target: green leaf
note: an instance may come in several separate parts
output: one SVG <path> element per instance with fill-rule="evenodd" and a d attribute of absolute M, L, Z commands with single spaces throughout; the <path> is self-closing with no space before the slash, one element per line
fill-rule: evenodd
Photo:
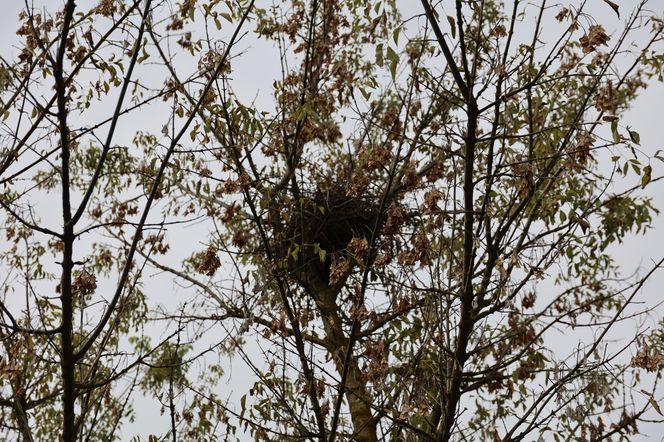
<path fill-rule="evenodd" d="M 199 130 L 200 126 L 200 124 L 196 124 L 190 133 L 191 140 L 193 141 L 195 140 Z"/>
<path fill-rule="evenodd" d="M 365 100 L 369 100 L 371 96 L 371 93 L 367 91 L 362 87 L 358 87 L 358 88 L 360 91 Z"/>
<path fill-rule="evenodd" d="M 388 59 L 390 62 L 390 70 L 392 77 L 393 81 L 395 79 L 396 75 L 396 71 L 399 60 L 399 56 L 398 55 L 392 48 L 388 46 L 386 55 Z"/>
<path fill-rule="evenodd" d="M 241 410 L 240 417 L 243 417 L 246 410 L 246 395 L 244 395 L 240 398 L 241 406 Z"/>
<path fill-rule="evenodd" d="M 291 255 L 294 260 L 296 261 L 298 260 L 299 250 L 299 245 L 295 244 L 293 250 L 291 251 Z"/>
<path fill-rule="evenodd" d="M 628 127 L 628 131 L 631 141 L 638 145 L 640 145 L 640 136 L 638 132 L 631 130 Z"/>
<path fill-rule="evenodd" d="M 641 188 L 645 188 L 649 183 L 651 180 L 652 168 L 649 164 L 643 168 L 643 174 L 641 180 Z"/>
<path fill-rule="evenodd" d="M 659 405 L 652 396 L 649 398 L 649 402 L 657 412 L 659 414 L 663 416 L 664 416 Z"/>
<path fill-rule="evenodd" d="M 375 61 L 377 66 L 382 67 L 384 63 L 383 45 L 384 44 L 380 43 L 376 46 L 375 57 Z"/>
<path fill-rule="evenodd" d="M 621 137 L 619 133 L 618 132 L 618 120 L 616 119 L 611 122 L 611 133 L 612 131 L 613 140 L 615 143 L 619 143 L 621 141 Z"/>
<path fill-rule="evenodd" d="M 141 63 L 146 60 L 150 57 L 150 55 L 146 50 L 144 46 L 142 49 L 142 53 L 140 57 L 137 60 L 138 63 Z"/>

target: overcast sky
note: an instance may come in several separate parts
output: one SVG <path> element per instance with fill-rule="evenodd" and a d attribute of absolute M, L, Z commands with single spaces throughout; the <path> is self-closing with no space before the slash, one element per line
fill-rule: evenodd
<path fill-rule="evenodd" d="M 279 74 L 279 54 L 268 45 L 248 38 L 241 47 L 247 50 L 246 56 L 240 57 L 233 65 L 234 88 L 244 98 L 258 97 L 258 101 L 269 102 L 271 79 Z M 653 85 L 634 102 L 632 110 L 620 122 L 632 127 L 640 133 L 643 151 L 650 152 L 664 148 L 662 106 L 664 102 L 664 88 L 661 84 Z M 630 274 L 639 268 L 647 268 L 664 254 L 664 216 L 659 216 L 653 223 L 654 228 L 644 235 L 632 236 L 622 244 L 613 246 L 614 253 L 625 274 Z M 1 0 L 2 10 L 0 17 L 0 39 L 4 44 L 0 49 L 0 55 L 6 60 L 13 60 L 17 53 L 13 45 L 16 39 L 17 14 L 24 4 L 23 0 Z M 127 429 L 126 435 L 147 434 L 151 431 L 160 432 L 167 421 L 153 401 L 138 400 L 139 420 Z M 651 305 L 664 298 L 664 272 L 660 272 L 644 286 L 639 300 Z M 122 129 L 124 137 L 132 138 L 136 127 L 157 126 L 164 123 L 162 116 L 143 112 L 141 121 L 129 121 Z M 223 391 L 243 390 L 251 378 L 239 360 L 235 360 L 229 370 L 239 385 L 225 385 Z M 649 185 L 645 191 L 654 197 L 655 207 L 664 209 L 664 180 Z M 615 27 L 619 25 L 619 20 L 601 1 L 597 0 L 598 19 Z M 419 13 L 419 3 L 411 0 L 399 0 L 407 14 Z M 613 334 L 630 338 L 633 334 L 633 325 L 628 320 Z M 660 435 L 664 431 L 648 427 L 650 437 L 643 440 L 664 440 Z M 622 9 L 627 12 L 637 2 L 633 0 L 620 1 Z M 664 164 L 653 164 L 654 176 L 659 176 L 664 168 Z M 660 8 L 660 13 L 664 12 L 663 1 L 655 0 L 651 2 L 653 8 Z M 95 2 L 80 0 L 76 3 L 82 10 Z M 51 8 L 63 2 L 52 0 L 40 2 Z M 160 289 L 169 292 L 176 290 L 171 284 Z M 545 32 L 557 32 L 556 26 L 547 26 Z M 635 186 L 640 180 L 633 174 L 630 178 Z M 186 247 L 191 245 L 191 241 L 184 240 L 181 246 Z M 578 2 L 561 1 L 562 4 Z"/>

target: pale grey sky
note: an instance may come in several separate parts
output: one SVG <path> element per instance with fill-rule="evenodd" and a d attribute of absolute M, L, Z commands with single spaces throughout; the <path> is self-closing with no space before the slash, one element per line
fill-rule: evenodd
<path fill-rule="evenodd" d="M 280 74 L 279 53 L 269 45 L 249 36 L 238 46 L 246 50 L 246 54 L 234 61 L 232 77 L 237 94 L 245 99 L 256 97 L 259 104 L 269 106 L 272 80 Z M 640 133 L 642 149 L 651 153 L 658 149 L 664 149 L 662 106 L 664 102 L 664 85 L 654 84 L 635 101 L 632 109 L 620 122 L 632 127 Z M 639 268 L 647 268 L 653 260 L 664 256 L 664 216 L 659 216 L 654 222 L 651 230 L 644 235 L 633 235 L 627 241 L 612 248 L 618 262 L 627 275 Z M 162 432 L 168 424 L 168 416 L 161 414 L 154 401 L 149 399 L 137 399 L 135 406 L 138 418 L 135 423 L 127 426 L 124 434 L 128 437 L 137 434 L 145 435 L 151 432 Z M 3 8 L 0 17 L 0 41 L 6 42 L 0 50 L 0 55 L 7 60 L 12 60 L 18 52 L 11 46 L 16 39 L 15 32 L 18 12 L 25 6 L 23 0 L 0 0 Z M 228 361 L 228 378 L 234 382 L 219 386 L 221 397 L 238 398 L 238 391 L 243 393 L 252 382 L 251 373 L 237 357 Z M 165 121 L 163 112 L 142 112 L 140 120 L 123 121 L 120 135 L 130 139 L 137 128 L 153 127 L 157 133 Z M 186 297 L 186 289 L 177 289 L 168 279 L 155 277 L 153 282 L 148 281 L 151 292 L 165 295 L 157 301 L 173 306 Z M 194 227 L 187 230 L 180 238 L 175 240 L 174 248 L 177 256 L 185 256 L 202 245 L 205 239 L 205 232 Z M 664 299 L 664 272 L 660 272 L 647 282 L 638 300 L 650 305 Z M 596 16 L 608 29 L 617 26 L 625 19 L 620 20 L 598 0 L 593 8 L 598 11 Z M 655 206 L 664 210 L 664 180 L 649 185 L 645 191 L 654 198 Z M 420 12 L 419 2 L 400 0 L 399 3 L 407 15 Z M 630 338 L 633 332 L 628 320 L 613 332 L 614 337 Z M 644 428 L 650 436 L 639 440 L 663 440 L 664 431 L 658 428 Z M 636 4 L 636 0 L 620 1 L 622 10 L 627 11 Z M 43 0 L 35 3 L 46 4 L 51 9 L 62 2 L 53 0 Z M 664 164 L 653 164 L 654 176 L 659 176 L 664 169 Z M 651 8 L 664 12 L 661 0 L 653 0 Z M 79 0 L 78 6 L 83 9 L 96 2 L 88 0 Z M 261 356 L 258 348 L 253 344 L 248 347 L 258 360 Z M 639 178 L 633 175 L 626 180 L 638 185 Z M 546 33 L 559 31 L 553 25 L 545 28 Z M 570 343 L 560 341 L 561 349 Z M 155 83 L 161 82 L 163 78 L 154 78 Z M 528 30 L 524 23 L 524 33 Z"/>

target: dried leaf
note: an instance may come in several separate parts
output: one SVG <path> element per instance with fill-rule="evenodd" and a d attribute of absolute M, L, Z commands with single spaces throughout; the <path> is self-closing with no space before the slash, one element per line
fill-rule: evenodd
<path fill-rule="evenodd" d="M 664 355 L 656 349 L 650 349 L 648 345 L 645 343 L 642 347 L 632 359 L 630 365 L 633 367 L 646 369 L 649 372 L 656 372 L 664 362 Z"/>
<path fill-rule="evenodd" d="M 604 2 L 610 6 L 615 12 L 617 14 L 618 18 L 620 18 L 619 5 L 609 0 L 604 0 Z"/>
<path fill-rule="evenodd" d="M 641 388 L 640 392 L 649 397 L 649 402 L 653 407 L 659 414 L 664 416 L 659 405 L 654 398 L 651 393 L 646 390 L 642 389 Z"/>
<path fill-rule="evenodd" d="M 195 258 L 195 267 L 196 271 L 202 274 L 209 276 L 213 276 L 217 270 L 221 267 L 221 262 L 218 257 L 215 249 L 213 246 L 209 246 L 206 250 L 197 254 Z"/>
<path fill-rule="evenodd" d="M 456 38 L 456 23 L 454 18 L 450 16 L 447 16 L 447 19 L 450 24 L 452 35 L 453 38 Z"/>
<path fill-rule="evenodd" d="M 586 35 L 585 35 L 579 40 L 581 44 L 584 54 L 587 54 L 596 50 L 598 46 L 602 45 L 606 46 L 610 38 L 606 33 L 604 29 L 601 25 L 593 25 L 589 27 Z"/>

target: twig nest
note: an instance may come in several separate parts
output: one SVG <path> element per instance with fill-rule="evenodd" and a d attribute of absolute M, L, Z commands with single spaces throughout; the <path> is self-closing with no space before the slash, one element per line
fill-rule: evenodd
<path fill-rule="evenodd" d="M 343 187 L 336 185 L 326 188 L 318 188 L 308 194 L 303 193 L 299 199 L 292 202 L 284 208 L 281 227 L 276 239 L 277 247 L 291 272 L 304 284 L 314 276 L 326 283 L 330 283 L 330 269 L 333 254 L 337 260 L 343 255 L 351 254 L 348 248 L 353 241 L 370 239 L 378 215 L 379 205 L 377 199 L 364 195 L 360 196 L 348 195 Z"/>

